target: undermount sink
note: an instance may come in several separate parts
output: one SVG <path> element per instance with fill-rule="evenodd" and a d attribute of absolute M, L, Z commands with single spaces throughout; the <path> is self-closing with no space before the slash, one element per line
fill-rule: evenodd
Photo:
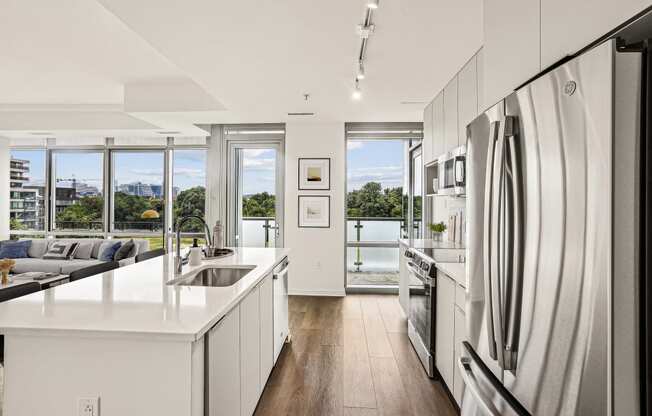
<path fill-rule="evenodd" d="M 194 286 L 223 287 L 231 286 L 248 274 L 252 270 L 256 267 L 252 266 L 245 266 L 243 267 L 232 267 L 208 268 L 200 271 L 192 277 L 186 278 L 176 283 L 177 285 Z"/>

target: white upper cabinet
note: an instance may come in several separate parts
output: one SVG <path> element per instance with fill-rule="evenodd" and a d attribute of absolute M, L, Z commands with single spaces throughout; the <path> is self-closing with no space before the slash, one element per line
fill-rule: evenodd
<path fill-rule="evenodd" d="M 476 56 L 474 55 L 461 70 L 458 75 L 458 136 L 460 145 L 466 143 L 466 126 L 478 116 L 478 98 L 477 65 Z"/>
<path fill-rule="evenodd" d="M 444 105 L 443 90 L 435 98 L 432 103 L 432 109 L 433 113 L 432 117 L 433 123 L 433 141 L 432 152 L 433 160 L 439 157 L 445 152 L 444 133 Z"/>
<path fill-rule="evenodd" d="M 537 74 L 541 70 L 540 59 L 540 0 L 509 0 L 493 1 L 485 0 L 483 9 L 484 15 L 484 38 L 483 57 L 484 63 L 483 80 L 484 90 L 482 94 L 484 101 L 480 104 L 481 109 L 486 109 L 506 96 L 518 86 Z M 567 36 L 575 31 L 574 24 L 569 24 L 560 31 L 559 36 Z M 567 13 L 567 7 L 559 7 L 559 13 Z"/>
<path fill-rule="evenodd" d="M 447 152 L 458 146 L 459 139 L 458 138 L 458 79 L 457 75 L 445 86 L 443 93 L 444 119 L 444 152 Z"/>
<path fill-rule="evenodd" d="M 485 78 L 484 75 L 484 48 L 482 48 L 476 53 L 477 82 L 478 104 L 478 115 L 482 113 L 487 109 L 484 105 L 486 101 L 484 97 L 485 88 L 484 85 Z"/>
<path fill-rule="evenodd" d="M 541 54 L 542 68 L 546 68 L 565 56 L 573 54 L 618 26 L 650 5 L 650 0 L 626 0 L 597 2 L 593 0 L 541 0 Z"/>
<path fill-rule="evenodd" d="M 432 159 L 433 133 L 433 123 L 432 102 L 424 109 L 423 118 L 423 130 L 422 159 L 425 164 L 429 163 Z"/>

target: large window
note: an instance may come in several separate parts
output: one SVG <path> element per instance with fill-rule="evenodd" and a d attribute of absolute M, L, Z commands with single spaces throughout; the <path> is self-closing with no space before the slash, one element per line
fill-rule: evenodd
<path fill-rule="evenodd" d="M 112 151 L 113 169 L 113 214 L 112 231 L 118 232 L 141 233 L 162 233 L 163 231 L 165 205 L 164 200 L 164 151 Z"/>
<path fill-rule="evenodd" d="M 73 152 L 64 151 L 52 153 L 52 166 L 54 181 L 55 199 L 53 229 L 61 231 L 76 231 L 80 230 L 102 232 L 104 228 L 104 221 L 103 165 L 104 153 L 96 151 L 82 152 Z"/>
<path fill-rule="evenodd" d="M 207 152 L 206 141 L 201 138 L 192 140 L 160 139 L 152 146 L 136 139 L 122 145 L 115 139 L 106 139 L 104 145 L 94 144 L 75 150 L 68 141 L 41 148 L 15 148 L 11 149 L 10 178 L 10 225 L 12 238 L 25 237 L 96 237 L 145 238 L 150 241 L 150 248 L 159 248 L 165 245 L 167 233 L 179 216 L 192 215 L 204 217 L 206 200 L 206 166 Z M 184 227 L 184 245 L 190 244 L 193 237 L 199 237 L 203 244 L 203 227 L 196 221 Z"/>
<path fill-rule="evenodd" d="M 382 124 L 360 123 L 346 123 L 347 151 L 346 242 L 346 287 L 377 287 L 398 286 L 399 255 L 398 240 L 407 234 L 411 206 L 409 196 L 410 184 L 409 165 L 411 149 L 417 148 L 422 136 L 422 123 L 390 123 Z"/>
<path fill-rule="evenodd" d="M 246 247 L 271 247 L 275 246 L 276 216 L 276 167 L 277 149 L 273 148 L 249 148 L 241 149 L 242 166 L 241 171 L 241 181 L 240 186 L 242 190 L 241 207 L 241 230 L 239 244 Z"/>
<path fill-rule="evenodd" d="M 10 230 L 15 231 L 45 231 L 45 213 L 46 171 L 46 150 L 12 150 L 10 162 Z"/>
<path fill-rule="evenodd" d="M 395 243 L 401 236 L 401 231 L 405 224 L 403 196 L 403 188 L 405 177 L 404 156 L 407 145 L 404 140 L 354 141 L 347 142 L 347 232 L 348 242 L 347 255 L 348 285 L 395 285 L 398 281 L 398 249 L 394 247 Z"/>
<path fill-rule="evenodd" d="M 206 149 L 174 149 L 173 154 L 172 196 L 173 204 L 173 223 L 176 224 L 178 218 L 190 215 L 205 218 L 206 190 Z M 191 245 L 192 239 L 196 237 L 203 241 L 204 227 L 200 221 L 192 220 L 186 223 L 183 228 L 182 247 Z"/>

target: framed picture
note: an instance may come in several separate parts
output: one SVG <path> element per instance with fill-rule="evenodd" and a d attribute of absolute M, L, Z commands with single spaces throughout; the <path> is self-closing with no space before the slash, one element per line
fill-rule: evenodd
<path fill-rule="evenodd" d="M 326 195 L 313 196 L 303 195 L 299 195 L 298 200 L 298 226 L 304 228 L 330 228 L 330 196 Z"/>
<path fill-rule="evenodd" d="M 298 169 L 298 190 L 330 190 L 330 158 L 299 158 Z"/>

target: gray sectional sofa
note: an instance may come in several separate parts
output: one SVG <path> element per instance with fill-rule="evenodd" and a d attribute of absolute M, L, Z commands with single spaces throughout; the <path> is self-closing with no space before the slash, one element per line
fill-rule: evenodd
<path fill-rule="evenodd" d="M 92 239 L 85 238 L 81 239 L 33 239 L 31 245 L 28 250 L 28 258 L 22 258 L 14 259 L 16 263 L 12 269 L 12 273 L 39 272 L 69 274 L 73 271 L 97 264 L 102 263 L 98 258 L 100 245 L 107 240 L 101 239 Z M 43 259 L 44 254 L 46 253 L 49 245 L 56 241 L 72 241 L 80 243 L 80 247 L 76 251 L 73 259 L 67 260 L 61 260 Z M 134 239 L 135 247 L 126 259 L 120 260 L 120 265 L 122 266 L 133 263 L 136 255 L 145 252 L 149 250 L 149 241 L 140 239 Z M 128 239 L 116 239 L 113 241 L 128 241 Z"/>

